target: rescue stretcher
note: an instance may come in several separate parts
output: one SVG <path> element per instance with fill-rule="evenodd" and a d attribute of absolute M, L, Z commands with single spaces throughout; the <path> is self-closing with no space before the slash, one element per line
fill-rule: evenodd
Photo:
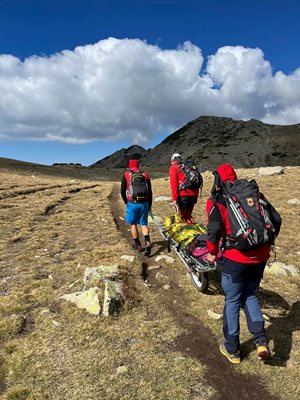
<path fill-rule="evenodd" d="M 169 235 L 162 222 L 161 218 L 151 211 L 149 214 L 152 219 L 154 224 L 161 235 L 168 243 L 168 252 L 174 251 L 183 263 L 187 269 L 190 274 L 192 282 L 198 291 L 202 293 L 206 293 L 208 289 L 209 283 L 209 276 L 211 272 L 217 271 L 221 267 L 219 262 L 210 263 L 206 260 L 199 258 L 195 257 L 189 253 L 183 248 Z"/>

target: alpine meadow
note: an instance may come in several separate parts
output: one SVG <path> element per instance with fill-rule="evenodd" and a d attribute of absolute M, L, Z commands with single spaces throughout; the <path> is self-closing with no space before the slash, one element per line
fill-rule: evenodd
<path fill-rule="evenodd" d="M 207 294 L 199 293 L 192 284 L 189 274 L 181 261 L 173 252 L 168 253 L 167 242 L 162 238 L 149 216 L 150 233 L 153 245 L 151 258 L 132 250 L 130 233 L 124 219 L 124 206 L 120 196 L 120 181 L 123 171 L 114 171 L 110 180 L 101 179 L 102 173 L 93 169 L 53 167 L 45 169 L 36 165 L 17 165 L 2 158 L 0 173 L 0 211 L 1 215 L 0 264 L 1 319 L 0 324 L 0 388 L 1 398 L 7 400 L 117 399 L 144 400 L 194 400 L 252 398 L 295 400 L 300 396 L 299 376 L 300 362 L 300 325 L 299 276 L 290 273 L 280 276 L 271 274 L 267 266 L 258 295 L 262 306 L 273 357 L 264 364 L 258 361 L 248 333 L 245 318 L 241 317 L 241 337 L 243 360 L 239 366 L 233 366 L 220 356 L 217 343 L 222 334 L 222 321 L 223 295 L 220 289 L 218 272 L 213 275 Z M 261 190 L 281 214 L 283 224 L 276 245 L 276 261 L 293 266 L 299 273 L 300 263 L 299 201 L 300 197 L 300 167 L 285 166 L 281 175 L 262 176 L 258 172 L 258 168 L 237 169 L 238 177 L 256 180 Z M 121 311 L 105 317 L 102 312 L 106 280 L 98 285 L 99 311 L 96 316 L 61 297 L 67 294 L 83 292 L 86 269 L 101 266 L 117 266 L 117 278 L 122 284 L 124 299 Z M 152 178 L 153 198 L 153 211 L 161 217 L 173 215 L 174 211 L 168 198 L 170 191 L 167 175 L 153 174 Z M 204 182 L 202 194 L 195 207 L 194 216 L 197 221 L 206 224 L 205 205 L 214 178 L 209 170 L 203 174 Z M 274 254 L 268 264 L 274 262 Z"/>

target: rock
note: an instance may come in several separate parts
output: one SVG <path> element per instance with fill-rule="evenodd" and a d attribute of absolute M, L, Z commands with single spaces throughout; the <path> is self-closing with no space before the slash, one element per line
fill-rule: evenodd
<path fill-rule="evenodd" d="M 150 270 L 160 269 L 162 267 L 159 265 L 153 265 L 155 266 L 150 266 L 149 265 L 148 270 Z"/>
<path fill-rule="evenodd" d="M 263 314 L 263 317 L 265 321 L 270 321 L 271 319 L 269 315 L 265 314 Z"/>
<path fill-rule="evenodd" d="M 112 265 L 101 265 L 97 267 L 89 267 L 85 269 L 84 278 L 83 280 L 84 288 L 85 289 L 94 287 L 99 286 L 99 283 L 106 279 L 114 279 L 118 277 L 118 265 L 114 264 Z"/>
<path fill-rule="evenodd" d="M 297 198 L 292 198 L 294 199 L 290 199 L 286 202 L 289 204 L 294 205 L 300 205 L 300 200 Z"/>
<path fill-rule="evenodd" d="M 159 262 L 159 261 L 163 260 L 170 264 L 172 264 L 176 261 L 175 260 L 173 257 L 165 255 L 159 255 L 161 256 L 158 256 L 155 258 L 155 262 Z"/>
<path fill-rule="evenodd" d="M 263 176 L 272 175 L 277 175 L 285 173 L 283 167 L 279 166 L 274 166 L 276 167 L 260 167 L 258 171 L 259 175 L 265 175 Z"/>
<path fill-rule="evenodd" d="M 60 298 L 70 302 L 76 305 L 79 309 L 84 309 L 89 313 L 93 315 L 99 315 L 101 308 L 99 303 L 99 299 L 98 295 L 99 291 L 99 288 L 95 287 L 93 287 L 88 290 L 67 294 L 62 295 Z"/>
<path fill-rule="evenodd" d="M 128 372 L 128 367 L 126 366 L 122 366 L 124 365 L 120 366 L 117 368 L 117 374 L 123 374 Z"/>
<path fill-rule="evenodd" d="M 164 291 L 165 290 L 167 290 L 171 289 L 171 285 L 169 284 L 167 284 L 163 286 Z"/>
<path fill-rule="evenodd" d="M 165 201 L 171 201 L 172 199 L 171 197 L 163 196 L 158 196 L 160 197 L 156 197 L 154 201 L 156 202 Z"/>
<path fill-rule="evenodd" d="M 133 263 L 135 257 L 130 255 L 123 255 L 119 258 L 129 261 L 131 263 Z"/>
<path fill-rule="evenodd" d="M 104 296 L 103 307 L 103 315 L 106 316 L 114 315 L 120 313 L 121 310 L 124 303 L 124 300 L 121 281 L 106 281 L 105 284 Z"/>
<path fill-rule="evenodd" d="M 80 282 L 80 280 L 77 280 L 75 281 L 69 285 L 69 288 L 71 288 L 76 285 L 76 284 Z"/>
<path fill-rule="evenodd" d="M 160 281 L 167 281 L 169 280 L 168 276 L 167 276 L 160 272 L 158 272 L 155 277 Z"/>
<path fill-rule="evenodd" d="M 217 313 L 216 314 L 213 310 L 209 309 L 207 311 L 208 316 L 212 319 L 217 320 L 221 320 L 223 318 L 222 314 Z"/>
<path fill-rule="evenodd" d="M 59 322 L 55 320 L 51 320 L 51 322 L 52 322 L 54 326 L 59 327 L 63 327 L 63 325 Z"/>
<path fill-rule="evenodd" d="M 265 268 L 265 272 L 276 276 L 299 276 L 300 274 L 299 270 L 293 265 L 287 265 L 281 262 L 275 262 L 270 265 L 270 266 Z"/>

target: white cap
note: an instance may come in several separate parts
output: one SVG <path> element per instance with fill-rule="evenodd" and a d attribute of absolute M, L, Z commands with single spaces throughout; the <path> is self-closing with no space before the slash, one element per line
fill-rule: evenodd
<path fill-rule="evenodd" d="M 174 153 L 171 158 L 171 161 L 175 160 L 176 158 L 181 159 L 182 158 L 180 154 L 178 153 Z"/>

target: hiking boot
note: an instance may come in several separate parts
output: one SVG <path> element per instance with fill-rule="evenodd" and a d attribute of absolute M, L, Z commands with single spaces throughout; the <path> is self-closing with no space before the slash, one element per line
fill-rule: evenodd
<path fill-rule="evenodd" d="M 258 359 L 261 361 L 264 361 L 272 357 L 272 355 L 269 349 L 267 342 L 263 340 L 259 340 L 255 345 L 256 345 Z"/>
<path fill-rule="evenodd" d="M 145 246 L 145 256 L 149 257 L 151 253 L 151 244 L 149 243 L 148 242 Z"/>
<path fill-rule="evenodd" d="M 223 337 L 219 342 L 219 349 L 222 354 L 233 364 L 239 364 L 241 361 L 240 354 L 239 350 L 235 351 L 236 352 L 230 353 L 228 352 L 225 346 L 225 340 Z"/>

